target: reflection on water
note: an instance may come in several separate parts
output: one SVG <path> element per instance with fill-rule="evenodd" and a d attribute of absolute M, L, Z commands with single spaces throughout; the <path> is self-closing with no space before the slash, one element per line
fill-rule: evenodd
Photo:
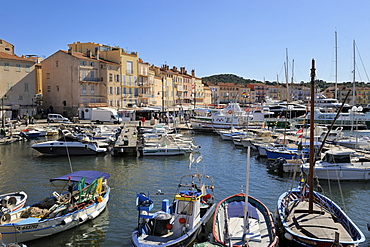
<path fill-rule="evenodd" d="M 195 136 L 195 144 L 201 146 L 200 152 L 203 157 L 202 162 L 196 166 L 189 167 L 188 156 L 124 158 L 107 155 L 82 157 L 70 157 L 71 164 L 74 170 L 97 170 L 110 173 L 111 177 L 108 181 L 112 189 L 109 203 L 105 212 L 99 217 L 78 227 L 59 234 L 27 243 L 29 247 L 38 246 L 131 246 L 131 233 L 137 222 L 137 212 L 135 208 L 136 193 L 161 190 L 167 193 L 172 193 L 176 192 L 178 182 L 182 175 L 198 172 L 212 176 L 215 182 L 215 198 L 217 202 L 227 196 L 243 191 L 245 187 L 246 155 L 246 150 L 241 148 L 235 148 L 232 142 L 222 141 L 219 136 L 211 134 Z M 19 142 L 0 146 L 0 157 L 2 177 L 0 181 L 0 191 L 4 193 L 19 190 L 23 190 L 29 194 L 28 205 L 37 202 L 50 195 L 54 188 L 50 186 L 49 179 L 70 172 L 70 163 L 68 157 L 45 157 L 30 148 L 30 142 Z M 370 220 L 368 216 L 368 205 L 370 200 L 368 194 L 370 183 L 364 182 L 341 183 L 335 182 L 320 181 L 321 186 L 326 194 L 343 208 L 364 233 L 370 244 L 370 235 L 367 229 L 366 225 Z M 266 170 L 267 160 L 258 158 L 252 151 L 251 164 L 249 194 L 261 200 L 274 213 L 278 197 L 292 186 L 292 178 L 287 175 L 280 176 Z M 153 196 L 158 202 L 164 198 Z"/>

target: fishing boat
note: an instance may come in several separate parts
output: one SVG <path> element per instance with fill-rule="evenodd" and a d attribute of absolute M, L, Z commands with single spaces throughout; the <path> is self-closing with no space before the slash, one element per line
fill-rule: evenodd
<path fill-rule="evenodd" d="M 109 199 L 110 188 L 107 184 L 107 180 L 110 176 L 109 174 L 97 171 L 76 171 L 63 176 L 49 179 L 57 188 L 64 188 L 60 192 L 54 191 L 52 197 L 47 198 L 40 202 L 16 211 L 4 214 L 1 218 L 0 233 L 5 244 L 16 242 L 25 242 L 58 233 L 82 224 L 89 220 L 97 217 L 105 208 Z"/>
<path fill-rule="evenodd" d="M 351 220 L 341 208 L 333 201 L 327 197 L 313 190 L 313 169 L 315 158 L 314 153 L 313 137 L 314 133 L 312 124 L 310 128 L 311 137 L 310 142 L 310 166 L 308 180 L 309 185 L 306 184 L 307 180 L 301 179 L 299 186 L 283 193 L 278 200 L 276 212 L 276 221 L 277 227 L 284 238 L 289 241 L 290 245 L 295 243 L 304 246 L 316 246 L 320 247 L 339 246 L 356 246 L 365 241 L 364 235 L 361 231 Z M 311 80 L 311 95 L 314 95 L 315 67 L 312 59 Z M 312 111 L 315 103 L 311 102 L 311 109 Z M 310 119 L 313 121 L 313 114 Z"/>
<path fill-rule="evenodd" d="M 262 202 L 251 196 L 245 196 L 249 193 L 246 188 L 246 193 L 239 193 L 228 197 L 220 201 L 216 207 L 212 226 L 212 235 L 214 239 L 214 242 L 223 246 L 268 246 L 272 247 L 278 245 L 278 238 L 276 234 L 273 218 L 271 213 L 267 207 Z M 248 149 L 248 158 L 247 175 L 249 172 L 250 146 Z"/>
<path fill-rule="evenodd" d="M 155 212 L 151 212 L 154 207 L 154 202 L 151 200 L 150 193 L 146 194 L 142 193 L 137 194 L 136 203 L 136 208 L 138 212 L 138 225 L 132 233 L 132 242 L 134 246 L 188 246 L 193 243 L 213 214 L 215 209 L 214 198 L 214 186 L 213 179 L 209 176 L 197 173 L 194 175 L 184 175 L 180 180 L 178 187 L 178 191 L 175 195 L 172 203 L 167 199 L 162 200 L 162 209 Z"/>
<path fill-rule="evenodd" d="M 23 208 L 26 202 L 28 197 L 26 193 L 23 191 L 19 191 L 21 192 L 16 192 L 8 193 L 0 195 L 0 216 L 1 216 L 7 213 Z"/>

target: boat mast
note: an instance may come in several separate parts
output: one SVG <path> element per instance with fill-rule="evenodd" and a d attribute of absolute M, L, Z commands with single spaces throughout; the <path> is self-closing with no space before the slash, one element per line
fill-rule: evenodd
<path fill-rule="evenodd" d="M 286 79 L 287 95 L 287 102 L 291 101 L 290 100 L 289 91 L 289 84 L 288 69 L 288 50 L 286 47 L 286 59 L 285 74 Z"/>
<path fill-rule="evenodd" d="M 335 99 L 338 99 L 338 90 L 337 85 L 338 79 L 337 81 L 338 77 L 338 66 L 337 51 L 338 47 L 337 46 L 337 31 L 335 31 Z"/>
<path fill-rule="evenodd" d="M 352 105 L 355 106 L 355 82 L 356 84 L 355 77 L 355 71 L 356 67 L 355 56 L 355 40 L 353 40 L 353 59 L 354 57 L 353 62 L 354 62 L 353 67 L 354 65 L 353 70 L 353 83 L 352 98 Z"/>
<path fill-rule="evenodd" d="M 246 234 L 249 233 L 249 223 L 247 213 L 248 215 L 248 200 L 249 186 L 249 182 L 250 164 L 250 148 L 248 145 L 247 150 L 247 158 L 246 177 L 245 199 L 244 208 L 244 225 L 243 236 L 243 240 L 246 241 Z"/>
<path fill-rule="evenodd" d="M 314 96 L 315 72 L 315 61 L 316 60 L 312 59 L 311 78 L 311 98 L 310 113 L 311 111 L 310 118 L 310 145 L 309 160 L 310 164 L 309 171 L 309 213 L 312 214 L 313 212 L 313 168 L 315 160 L 314 153 L 314 103 L 314 99 L 313 94 Z"/>

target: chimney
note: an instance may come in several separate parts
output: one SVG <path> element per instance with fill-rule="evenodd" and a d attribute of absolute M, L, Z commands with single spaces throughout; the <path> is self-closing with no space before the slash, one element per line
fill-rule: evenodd
<path fill-rule="evenodd" d="M 185 67 L 180 67 L 180 73 L 183 74 L 184 74 L 185 70 Z"/>
<path fill-rule="evenodd" d="M 95 47 L 95 55 L 97 61 L 98 59 L 99 61 L 100 57 L 99 47 Z"/>
<path fill-rule="evenodd" d="M 72 49 L 73 48 L 69 48 L 68 50 L 68 54 L 72 55 L 73 54 Z"/>
<path fill-rule="evenodd" d="M 195 71 L 194 68 L 191 72 L 192 76 L 195 77 Z"/>

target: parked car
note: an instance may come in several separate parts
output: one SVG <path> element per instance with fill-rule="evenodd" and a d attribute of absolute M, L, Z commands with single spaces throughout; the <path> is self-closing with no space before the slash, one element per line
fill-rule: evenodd
<path fill-rule="evenodd" d="M 69 122 L 69 119 L 59 114 L 48 114 L 47 120 L 49 123 L 60 122 Z"/>

